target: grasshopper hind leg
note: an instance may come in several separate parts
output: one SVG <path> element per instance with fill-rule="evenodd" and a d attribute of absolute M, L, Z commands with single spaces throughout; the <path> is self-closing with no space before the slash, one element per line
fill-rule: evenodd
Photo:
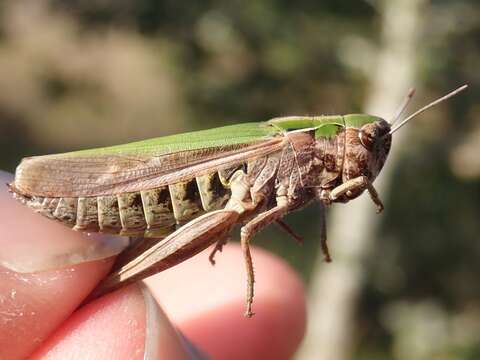
<path fill-rule="evenodd" d="M 239 216 L 237 212 L 230 210 L 217 210 L 203 215 L 187 223 L 165 238 L 161 239 L 149 239 L 153 242 L 143 248 L 143 241 L 137 242 L 128 253 L 119 258 L 110 274 L 94 289 L 85 302 L 88 302 L 102 295 L 154 274 L 172 267 L 188 259 L 214 243 L 216 239 L 224 237 L 237 223 Z"/>
<path fill-rule="evenodd" d="M 122 267 L 127 263 L 137 256 L 153 246 L 160 241 L 161 241 L 166 237 L 148 238 L 141 236 L 130 236 L 129 241 L 130 245 L 121 253 L 117 257 L 113 266 L 112 271 L 116 270 Z"/>

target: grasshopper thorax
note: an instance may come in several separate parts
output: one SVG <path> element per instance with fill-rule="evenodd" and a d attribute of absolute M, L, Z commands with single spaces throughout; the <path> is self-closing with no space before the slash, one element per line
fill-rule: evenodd
<path fill-rule="evenodd" d="M 423 107 L 399 122 L 403 113 L 414 94 L 414 89 L 410 90 L 390 123 L 379 117 L 363 114 L 351 114 L 343 116 L 322 116 L 302 119 L 292 118 L 274 119 L 273 124 L 281 128 L 288 128 L 296 123 L 315 130 L 315 143 L 309 183 L 315 188 L 315 193 L 318 199 L 327 204 L 334 202 L 346 202 L 359 196 L 364 190 L 368 190 L 379 211 L 384 208 L 372 184 L 382 169 L 391 147 L 392 135 L 402 127 L 417 116 L 432 107 L 452 97 L 468 87 L 464 85 Z"/>

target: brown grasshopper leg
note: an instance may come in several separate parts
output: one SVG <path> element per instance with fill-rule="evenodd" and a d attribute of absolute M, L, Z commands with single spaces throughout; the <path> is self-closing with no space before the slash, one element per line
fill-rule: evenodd
<path fill-rule="evenodd" d="M 330 200 L 334 201 L 341 196 L 351 191 L 358 190 L 367 190 L 372 200 L 377 206 L 377 213 L 380 213 L 384 208 L 383 204 L 380 199 L 377 192 L 367 177 L 363 176 L 358 177 L 354 178 L 347 181 L 332 190 L 329 195 Z"/>
<path fill-rule="evenodd" d="M 321 206 L 323 207 L 321 212 L 320 213 L 320 218 L 321 226 L 320 230 L 321 234 L 320 233 L 321 238 L 321 242 L 320 243 L 322 251 L 324 255 L 324 258 L 326 262 L 331 262 L 332 260 L 330 255 L 328 246 L 327 241 L 326 219 L 326 217 L 325 206 Z"/>
<path fill-rule="evenodd" d="M 239 213 L 231 210 L 219 210 L 207 213 L 187 223 L 161 241 L 159 241 L 147 249 L 142 249 L 142 252 L 135 254 L 132 253 L 129 259 L 123 259 L 122 264 L 118 264 L 117 268 L 105 278 L 89 296 L 85 302 L 88 302 L 102 295 L 134 282 L 141 280 L 151 275 L 169 268 L 180 263 L 205 249 L 219 238 L 224 238 L 237 222 L 239 218 Z"/>
<path fill-rule="evenodd" d="M 302 242 L 304 242 L 302 237 L 294 232 L 294 231 L 290 226 L 280 219 L 277 219 L 276 222 L 277 225 L 284 231 L 289 235 L 298 243 L 301 245 L 304 243 Z"/>
<path fill-rule="evenodd" d="M 214 264 L 216 263 L 214 258 L 216 253 L 218 252 L 222 252 L 223 247 L 227 242 L 227 237 L 222 237 L 216 242 L 214 248 L 210 254 L 209 256 L 209 260 L 212 266 L 216 265 Z"/>
<path fill-rule="evenodd" d="M 253 316 L 252 305 L 254 294 L 254 275 L 253 264 L 249 244 L 252 237 L 258 232 L 265 227 L 279 219 L 286 214 L 288 207 L 285 201 L 276 201 L 281 204 L 265 212 L 260 214 L 241 228 L 241 244 L 246 266 L 247 274 L 247 288 L 246 309 L 245 316 L 249 317 Z"/>

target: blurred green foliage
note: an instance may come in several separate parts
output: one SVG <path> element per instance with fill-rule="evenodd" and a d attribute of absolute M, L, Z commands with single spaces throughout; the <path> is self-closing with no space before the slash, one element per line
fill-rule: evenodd
<path fill-rule="evenodd" d="M 379 40 L 379 16 L 375 1 L 222 1 L 86 0 L 64 1 L 1 1 L 0 46 L 0 168 L 13 171 L 20 157 L 131 141 L 144 138 L 244 121 L 259 121 L 282 115 L 347 113 L 360 111 L 368 90 L 368 73 L 372 70 Z M 356 326 L 358 358 L 373 359 L 394 358 L 405 359 L 475 359 L 480 357 L 480 283 L 476 275 L 480 273 L 479 215 L 480 211 L 480 107 L 477 102 L 480 82 L 480 5 L 477 0 L 433 0 L 425 8 L 425 31 L 418 51 L 419 65 L 417 70 L 422 103 L 462 83 L 471 84 L 469 91 L 420 118 L 396 174 L 376 249 L 365 266 L 370 270 L 359 306 Z M 308 279 L 318 244 L 307 240 L 319 237 L 314 226 L 317 208 L 311 207 L 287 219 L 296 228 L 300 228 L 307 241 L 301 248 L 274 228 L 266 231 L 257 243 L 281 254 Z"/>

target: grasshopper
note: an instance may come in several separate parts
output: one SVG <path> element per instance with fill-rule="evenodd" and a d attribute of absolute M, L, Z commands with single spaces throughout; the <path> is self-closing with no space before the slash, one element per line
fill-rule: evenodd
<path fill-rule="evenodd" d="M 111 233 L 131 237 L 132 243 L 119 255 L 111 272 L 89 297 L 95 297 L 174 266 L 214 244 L 209 259 L 213 265 L 215 253 L 222 250 L 233 227 L 241 223 L 241 244 L 247 272 L 246 317 L 252 317 L 254 273 L 249 243 L 254 235 L 269 224 L 276 223 L 294 237 L 299 238 L 281 219 L 288 213 L 297 210 L 317 199 L 324 207 L 336 202 L 345 203 L 367 191 L 379 213 L 384 207 L 373 185 L 387 158 L 391 146 L 392 134 L 420 113 L 465 89 L 465 85 L 433 102 L 396 124 L 413 95 L 411 90 L 391 123 L 377 116 L 361 114 L 326 116 L 294 116 L 275 118 L 265 122 L 240 124 L 213 129 L 168 136 L 116 146 L 51 155 L 24 158 L 16 170 L 15 180 L 8 185 L 15 198 L 42 215 L 60 222 L 78 231 Z M 327 262 L 331 261 L 327 245 L 325 222 L 325 211 L 321 211 L 322 220 L 321 245 Z"/>

